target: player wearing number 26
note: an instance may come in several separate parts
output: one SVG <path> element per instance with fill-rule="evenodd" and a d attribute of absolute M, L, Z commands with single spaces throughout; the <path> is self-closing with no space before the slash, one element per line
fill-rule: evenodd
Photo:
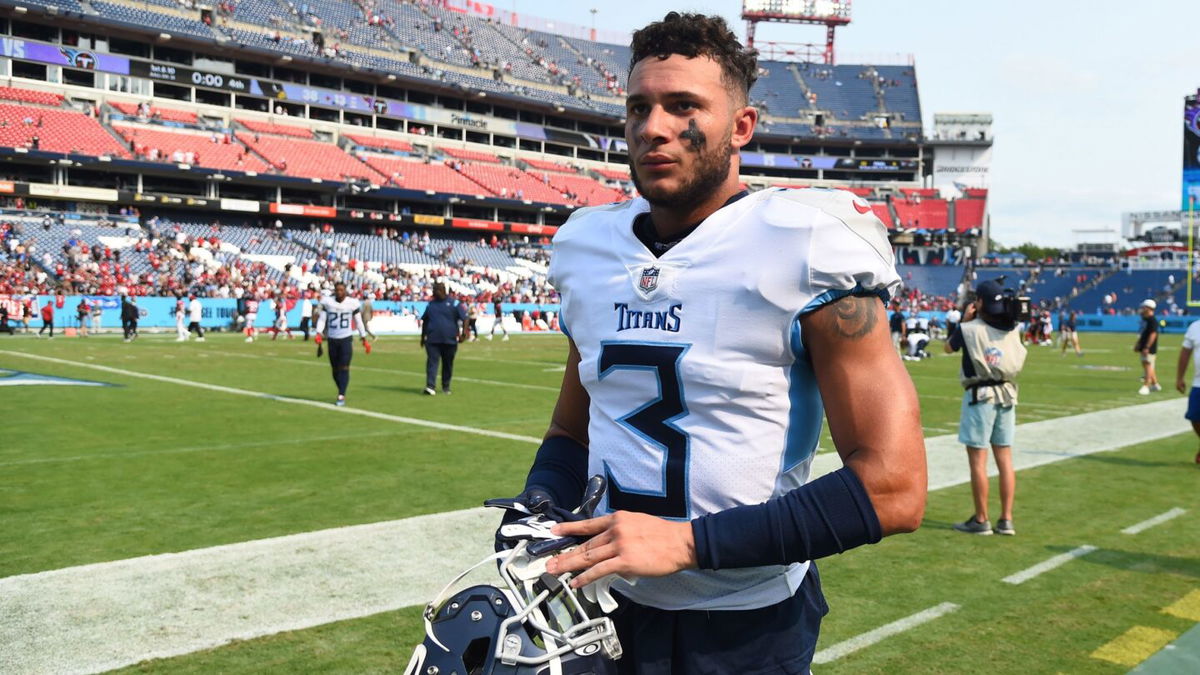
<path fill-rule="evenodd" d="M 633 37 L 626 129 L 630 167 L 641 197 L 624 203 L 578 210 L 555 236 L 550 279 L 562 296 L 561 326 L 570 338 L 567 368 L 549 429 L 527 479 L 526 492 L 539 491 L 566 509 L 578 504 L 588 475 L 605 475 L 609 488 L 593 519 L 558 524 L 554 532 L 591 539 L 548 562 L 548 572 L 581 571 L 571 584 L 581 586 L 611 574 L 622 606 L 612 614 L 625 655 L 615 663 L 623 673 L 806 673 L 826 606 L 813 560 L 919 527 L 927 481 L 916 392 L 892 345 L 884 307 L 899 283 L 886 232 L 867 204 L 846 191 L 768 189 L 750 195 L 739 189 L 739 150 L 751 141 L 758 116 L 746 95 L 757 74 L 756 62 L 719 18 L 672 12 Z M 827 418 L 842 468 L 811 481 L 810 474 L 823 419 Z"/>

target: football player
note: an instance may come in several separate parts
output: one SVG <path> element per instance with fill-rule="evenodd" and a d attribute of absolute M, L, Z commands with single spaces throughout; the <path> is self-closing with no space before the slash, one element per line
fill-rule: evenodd
<path fill-rule="evenodd" d="M 352 335 L 356 328 L 364 348 L 368 345 L 364 321 L 361 315 L 361 303 L 357 299 L 348 297 L 345 284 L 339 281 L 335 286 L 333 297 L 323 296 L 319 302 L 320 314 L 317 320 L 315 341 L 317 342 L 319 357 L 323 339 L 327 339 L 329 344 L 329 358 L 332 370 L 332 375 L 338 390 L 336 405 L 345 406 L 345 394 L 350 378 L 350 366 L 353 348 Z"/>
<path fill-rule="evenodd" d="M 256 332 L 255 323 L 259 306 L 259 300 L 256 292 L 248 291 L 245 304 L 245 326 L 244 330 L 246 337 L 245 342 L 253 342 Z"/>
<path fill-rule="evenodd" d="M 747 99 L 757 74 L 756 60 L 720 18 L 672 12 L 633 36 L 626 127 L 631 172 L 641 197 L 623 203 L 579 209 L 557 233 L 549 277 L 561 296 L 561 327 L 570 339 L 567 367 L 551 423 L 528 475 L 524 496 L 570 509 L 580 503 L 587 475 L 604 475 L 610 487 L 593 518 L 554 526 L 558 535 L 588 538 L 585 543 L 548 561 L 548 573 L 579 572 L 570 583 L 577 588 L 612 575 L 621 606 L 612 615 L 625 655 L 616 665 L 627 673 L 807 673 L 826 606 L 814 560 L 919 527 L 927 493 L 925 456 L 916 392 L 891 341 L 885 305 L 900 283 L 885 229 L 868 204 L 847 191 L 767 189 L 750 195 L 739 186 L 739 150 L 752 140 L 758 115 Z M 828 475 L 808 480 L 824 414 L 844 466 Z"/>

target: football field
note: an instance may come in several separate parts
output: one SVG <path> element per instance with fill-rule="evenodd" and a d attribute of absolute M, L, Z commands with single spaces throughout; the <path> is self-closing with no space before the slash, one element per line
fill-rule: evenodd
<path fill-rule="evenodd" d="M 213 334 L 206 343 L 175 344 L 171 335 L 148 335 L 129 345 L 112 336 L 48 340 L 0 338 L 0 407 L 8 423 L 0 460 L 0 672 L 92 671 L 123 666 L 154 672 L 397 672 L 422 636 L 421 603 L 489 546 L 492 515 L 477 508 L 485 498 L 518 493 L 555 399 L 566 351 L 564 338 L 546 335 L 460 346 L 453 396 L 423 397 L 424 356 L 414 337 L 384 337 L 369 356 L 356 347 L 347 407 L 336 409 L 328 363 L 303 341 L 244 343 L 239 336 Z M 920 396 L 931 465 L 931 494 L 921 530 L 819 562 L 829 606 L 814 672 L 1078 672 L 1123 673 L 1144 662 L 1148 672 L 1198 672 L 1200 659 L 1200 527 L 1195 518 L 1200 486 L 1195 437 L 1182 416 L 1184 398 L 1170 390 L 1139 397 L 1133 335 L 1083 334 L 1084 357 L 1061 356 L 1057 348 L 1033 347 L 1023 375 L 1016 447 L 1025 463 L 1017 478 L 1016 537 L 973 537 L 949 529 L 972 510 L 965 457 L 953 439 L 959 412 L 958 356 L 907 362 Z M 1163 335 L 1159 378 L 1171 388 L 1180 335 Z M 837 466 L 827 432 L 819 462 Z"/>

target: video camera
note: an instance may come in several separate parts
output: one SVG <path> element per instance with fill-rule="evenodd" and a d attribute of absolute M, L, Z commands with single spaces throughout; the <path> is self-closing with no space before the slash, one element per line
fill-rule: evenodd
<path fill-rule="evenodd" d="M 1031 319 L 1032 314 L 1031 307 L 1031 297 L 1023 295 L 1018 295 L 1017 291 L 1004 285 L 1008 275 L 1000 275 L 991 281 L 1001 287 L 1000 292 L 999 307 L 985 308 L 989 314 L 999 317 L 1010 319 L 1013 323 L 1023 322 L 1028 323 Z M 971 304 L 978 298 L 975 292 L 969 292 L 967 300 Z"/>

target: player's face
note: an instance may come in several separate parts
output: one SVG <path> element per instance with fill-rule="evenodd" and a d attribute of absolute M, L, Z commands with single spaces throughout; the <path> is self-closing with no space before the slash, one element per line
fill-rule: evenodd
<path fill-rule="evenodd" d="M 336 284 L 334 291 L 335 299 L 339 302 L 343 301 L 346 297 L 347 294 L 345 285 L 340 284 Z"/>
<path fill-rule="evenodd" d="M 673 209 L 694 207 L 718 194 L 725 198 L 729 187 L 737 184 L 733 153 L 750 141 L 757 115 L 753 108 L 740 105 L 723 81 L 720 64 L 708 57 L 687 58 L 676 53 L 664 60 L 653 57 L 641 60 L 630 73 L 626 129 L 631 175 L 640 193 L 653 205 Z"/>

